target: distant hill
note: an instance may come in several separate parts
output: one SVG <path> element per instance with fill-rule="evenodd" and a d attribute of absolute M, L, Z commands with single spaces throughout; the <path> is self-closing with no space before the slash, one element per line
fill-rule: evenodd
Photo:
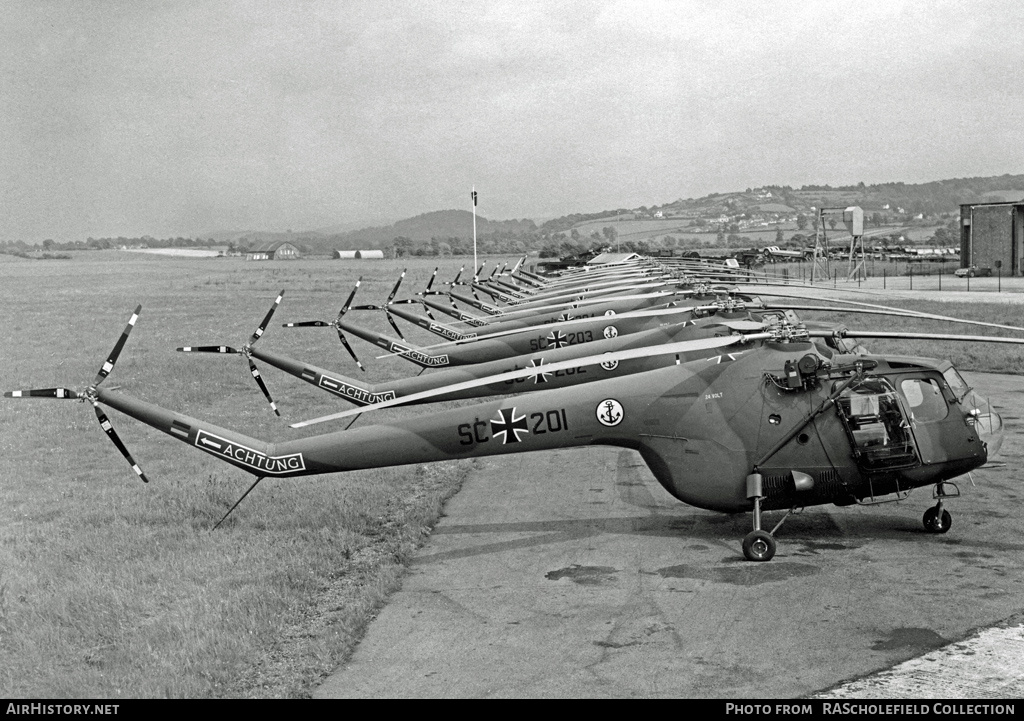
<path fill-rule="evenodd" d="M 430 212 L 399 221 L 391 225 L 365 228 L 332 235 L 294 234 L 292 238 L 297 238 L 314 253 L 328 253 L 334 250 L 385 249 L 393 247 L 396 238 L 406 238 L 417 243 L 429 242 L 433 239 L 448 241 L 453 238 L 471 242 L 473 235 L 473 218 L 471 212 L 462 210 L 444 210 Z M 531 220 L 492 221 L 477 215 L 476 224 L 478 238 L 518 236 L 535 232 L 538 226 Z"/>
<path fill-rule="evenodd" d="M 655 241 L 672 235 L 717 233 L 720 229 L 728 233 L 750 233 L 761 227 L 761 234 L 794 229 L 800 216 L 812 217 L 815 208 L 859 205 L 875 226 L 945 225 L 953 221 L 962 203 L 1015 201 L 1024 200 L 1024 175 L 1009 175 L 951 179 L 918 184 L 895 182 L 868 185 L 864 183 L 849 186 L 805 185 L 799 188 L 771 185 L 678 200 L 658 205 L 571 214 L 537 223 L 529 219 L 497 221 L 476 216 L 477 235 L 483 246 L 510 248 L 513 252 L 535 249 L 548 242 L 573 235 L 594 242 L 610 234 L 622 241 Z M 464 252 L 473 235 L 473 214 L 465 210 L 439 210 L 379 226 L 356 228 L 347 223 L 317 229 L 284 233 L 263 231 L 222 231 L 202 235 L 215 241 L 246 247 L 287 240 L 314 254 L 329 255 L 334 250 L 378 249 L 393 251 L 398 244 L 431 244 L 436 252 L 449 251 Z"/>

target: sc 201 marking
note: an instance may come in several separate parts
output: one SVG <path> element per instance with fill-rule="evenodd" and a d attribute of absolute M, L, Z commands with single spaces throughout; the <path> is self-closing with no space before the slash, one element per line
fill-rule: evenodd
<path fill-rule="evenodd" d="M 460 439 L 459 443 L 463 446 L 486 443 L 495 438 L 499 439 L 503 445 L 520 442 L 529 434 L 540 435 L 548 433 L 558 433 L 568 431 L 569 427 L 565 408 L 538 411 L 525 415 L 517 415 L 517 409 L 513 407 L 499 410 L 497 417 L 485 420 L 477 416 L 473 422 L 460 424 L 456 429 Z"/>

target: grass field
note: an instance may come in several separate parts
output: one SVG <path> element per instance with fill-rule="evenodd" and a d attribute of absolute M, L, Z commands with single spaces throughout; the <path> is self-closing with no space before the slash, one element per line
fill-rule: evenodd
<path fill-rule="evenodd" d="M 252 477 L 185 448 L 132 419 L 110 412 L 114 427 L 152 482 L 144 486 L 105 437 L 91 409 L 78 402 L 4 399 L 0 408 L 0 651 L 0 697 L 73 698 L 247 696 L 298 696 L 347 656 L 369 618 L 398 581 L 409 553 L 426 537 L 446 498 L 456 491 L 471 462 L 397 468 L 295 480 L 264 481 L 217 532 L 209 530 L 252 481 Z M 98 251 L 64 261 L 0 260 L 6 333 L 3 347 L 4 389 L 63 386 L 81 389 L 91 383 L 137 303 L 143 305 L 142 316 L 107 383 L 136 396 L 271 441 L 298 436 L 286 423 L 339 410 L 339 401 L 269 367 L 261 370 L 285 417 L 276 419 L 238 356 L 191 356 L 174 352 L 177 345 L 245 343 L 282 288 L 286 298 L 261 342 L 267 348 L 348 374 L 360 373 L 329 329 L 283 329 L 285 320 L 333 319 L 360 272 L 365 274 L 360 300 L 381 303 L 401 269 L 389 261 L 361 267 L 328 261 L 253 263 L 233 259 L 189 260 Z M 419 370 L 395 359 L 376 361 L 373 347 L 353 341 L 374 380 Z M 360 319 L 369 326 L 390 330 L 381 316 L 363 312 Z M 423 286 L 433 268 L 424 263 L 409 278 Z"/>
<path fill-rule="evenodd" d="M 409 555 L 426 538 L 448 497 L 457 491 L 473 461 L 379 470 L 261 483 L 220 530 L 210 529 L 252 481 L 251 477 L 168 439 L 165 435 L 116 413 L 109 413 L 117 431 L 152 482 L 143 486 L 101 431 L 92 410 L 77 402 L 0 400 L 0 657 L 0 698 L 299 697 L 345 660 L 376 610 L 399 582 Z M 356 303 L 381 303 L 403 267 L 394 261 L 369 261 L 362 265 L 321 259 L 257 264 L 236 259 L 185 259 L 111 252 L 82 253 L 70 260 L 33 261 L 0 256 L 6 338 L 3 343 L 4 389 L 61 386 L 83 388 L 91 383 L 137 303 L 143 305 L 142 315 L 106 386 L 262 439 L 276 441 L 304 435 L 286 424 L 336 411 L 346 405 L 270 367 L 260 369 L 284 416 L 274 417 L 241 359 L 234 356 L 189 356 L 172 350 L 181 345 L 245 343 L 282 288 L 286 297 L 261 342 L 262 347 L 349 375 L 360 373 L 330 329 L 283 329 L 282 322 L 334 318 L 359 274 L 365 279 Z M 873 350 L 951 357 L 966 369 L 1024 373 L 1019 350 L 953 343 L 909 344 L 868 342 Z M 1018 312 L 1002 303 L 941 304 L 940 308 L 914 301 L 908 305 L 941 313 L 1018 324 Z M 352 340 L 373 380 L 410 375 L 419 369 Z M 852 327 L 985 333 L 968 327 L 829 314 Z M 410 262 L 405 296 L 424 286 L 433 268 L 433 261 Z M 392 333 L 380 314 L 362 313 L 362 323 Z M 414 342 L 438 342 L 414 328 L 406 334 Z M 458 269 L 451 260 L 439 277 L 451 278 Z"/>

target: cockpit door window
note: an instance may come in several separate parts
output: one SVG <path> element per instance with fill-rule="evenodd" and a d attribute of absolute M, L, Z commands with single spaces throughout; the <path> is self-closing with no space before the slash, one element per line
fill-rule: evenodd
<path fill-rule="evenodd" d="M 923 378 L 909 378 L 901 381 L 900 389 L 907 402 L 911 415 L 912 421 L 920 423 L 927 423 L 945 419 L 948 414 L 948 406 L 937 381 L 933 379 Z"/>

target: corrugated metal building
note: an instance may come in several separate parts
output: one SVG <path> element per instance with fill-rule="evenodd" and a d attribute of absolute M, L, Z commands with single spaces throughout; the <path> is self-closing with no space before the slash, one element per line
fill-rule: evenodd
<path fill-rule="evenodd" d="M 385 258 L 383 250 L 335 250 L 333 254 L 333 259 L 381 259 Z"/>
<path fill-rule="evenodd" d="M 960 204 L 960 220 L 961 238 L 960 251 L 961 267 L 991 268 L 992 272 L 1007 276 L 1024 276 L 1024 200 L 1017 202 Z"/>

